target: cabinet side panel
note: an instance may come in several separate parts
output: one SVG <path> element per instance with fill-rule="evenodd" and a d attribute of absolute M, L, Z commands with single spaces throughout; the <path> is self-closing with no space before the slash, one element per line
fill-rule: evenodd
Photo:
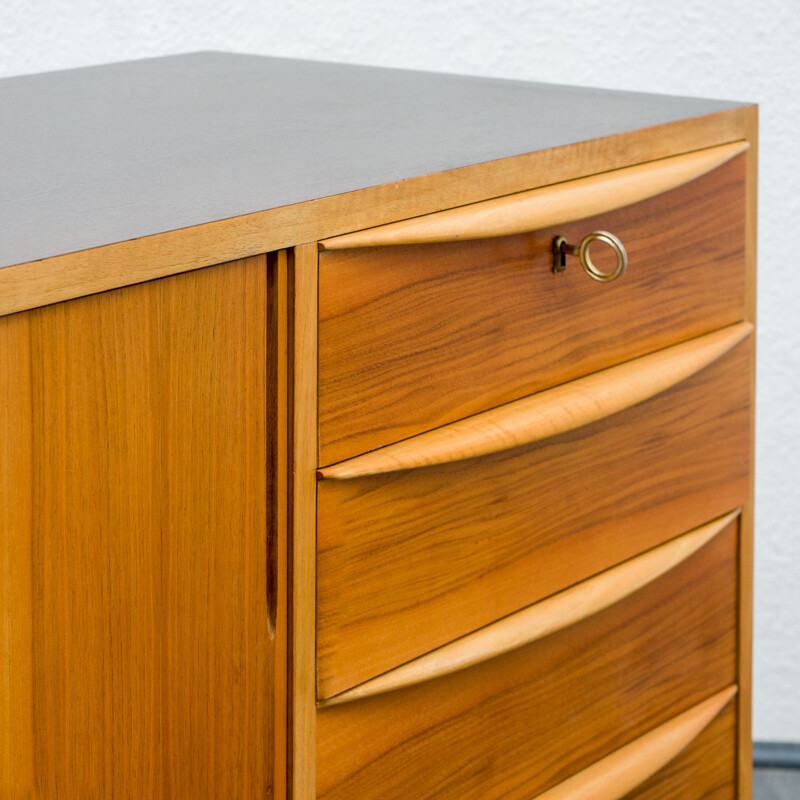
<path fill-rule="evenodd" d="M 193 797 L 270 797 L 272 789 L 273 702 L 270 683 L 276 659 L 267 614 L 267 345 L 266 258 L 261 256 L 29 312 L 32 487 L 28 530 L 20 526 L 20 539 L 31 536 L 33 718 L 36 797 Z"/>
<path fill-rule="evenodd" d="M 739 613 L 740 635 L 738 680 L 740 687 L 738 724 L 738 800 L 751 800 L 753 792 L 752 769 L 752 671 L 753 615 L 754 525 L 754 478 L 756 373 L 753 369 L 751 383 L 750 450 L 750 467 L 748 499 L 742 510 L 740 530 L 740 600 Z M 752 106 L 747 108 L 747 139 L 750 145 L 747 155 L 746 211 L 745 224 L 745 253 L 746 283 L 745 314 L 748 321 L 756 324 L 757 218 L 758 133 L 758 106 Z M 753 342 L 756 349 L 757 336 Z"/>
<path fill-rule="evenodd" d="M 33 753 L 32 616 L 30 496 L 32 470 L 31 449 L 29 331 L 27 315 L 19 314 L 0 319 L 0 796 L 4 798 L 28 797 L 32 795 L 34 770 Z"/>

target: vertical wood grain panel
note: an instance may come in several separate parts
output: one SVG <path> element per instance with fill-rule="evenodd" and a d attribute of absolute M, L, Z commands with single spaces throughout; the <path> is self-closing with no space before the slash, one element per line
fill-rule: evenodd
<path fill-rule="evenodd" d="M 291 583 L 292 601 L 292 795 L 293 800 L 313 800 L 316 795 L 316 663 L 315 640 L 316 554 L 317 358 L 317 274 L 318 264 L 317 243 L 296 246 L 291 254 L 290 277 L 293 302 L 292 329 L 292 378 L 290 391 L 292 398 L 292 485 L 291 489 L 292 515 L 291 523 L 292 555 Z"/>
<path fill-rule="evenodd" d="M 36 796 L 41 798 L 192 797 L 264 798 L 272 792 L 273 699 L 270 690 L 275 654 L 267 616 L 267 394 L 267 260 L 262 256 L 29 312 L 26 316 L 30 362 L 31 479 L 13 488 L 32 497 L 28 529 L 18 533 L 32 537 L 33 705 Z"/>
<path fill-rule="evenodd" d="M 272 690 L 275 712 L 274 739 L 274 797 L 281 800 L 288 797 L 288 763 L 289 759 L 288 708 L 289 679 L 288 670 L 288 566 L 289 560 L 287 536 L 289 511 L 289 439 L 288 402 L 289 336 L 288 253 L 283 250 L 268 255 L 270 267 L 268 271 L 268 395 L 268 427 L 272 434 L 268 439 L 268 495 L 269 523 L 267 579 L 270 630 L 275 638 L 276 666 L 274 683 Z"/>
<path fill-rule="evenodd" d="M 0 318 L 0 798 L 31 797 L 34 783 L 33 736 L 32 633 L 31 514 L 31 447 L 29 328 L 27 315 Z"/>

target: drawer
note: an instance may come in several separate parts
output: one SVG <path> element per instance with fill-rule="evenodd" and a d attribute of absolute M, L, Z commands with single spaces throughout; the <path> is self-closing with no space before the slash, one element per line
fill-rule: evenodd
<path fill-rule="evenodd" d="M 416 447 L 417 468 L 409 468 L 411 440 L 324 471 L 318 486 L 317 649 L 319 698 L 324 700 L 416 658 L 740 506 L 748 497 L 750 449 L 750 399 L 752 340 L 743 323 L 522 400 L 521 423 L 516 429 L 498 419 L 509 407 L 479 416 L 417 438 L 436 440 L 433 448 Z M 395 471 L 370 474 L 376 458 L 390 456 L 394 449 L 403 451 L 387 466 Z M 671 376 L 678 382 L 661 392 L 657 383 Z M 543 438 L 532 437 L 530 426 L 544 425 Z M 480 455 L 479 441 L 500 448 Z M 658 392 L 642 402 L 640 392 Z M 620 410 L 626 399 L 634 404 Z"/>
<path fill-rule="evenodd" d="M 519 215 L 523 232 L 553 217 L 548 193 L 557 192 L 565 219 L 532 232 L 463 241 L 321 250 L 319 266 L 319 464 L 330 464 L 513 400 L 590 372 L 739 321 L 743 316 L 745 154 L 740 154 L 693 180 L 642 201 L 576 221 L 598 206 L 596 196 L 611 207 L 626 195 L 625 169 L 610 174 L 609 185 L 586 179 L 538 191 L 539 211 Z M 553 273 L 552 240 L 558 233 L 575 243 L 594 230 L 609 230 L 621 239 L 630 255 L 628 273 L 612 283 L 591 281 L 573 258 L 565 272 Z M 663 162 L 632 169 L 641 185 L 659 185 Z M 468 220 L 449 235 L 465 238 L 476 235 Z M 351 240 L 342 236 L 327 247 L 339 247 Z M 467 209 L 480 214 L 482 203 Z"/>
<path fill-rule="evenodd" d="M 594 616 L 552 635 L 466 669 L 408 687 L 323 708 L 317 712 L 318 798 L 333 799 L 452 798 L 527 800 L 553 788 L 649 733 L 646 749 L 651 774 L 699 736 L 732 699 L 736 657 L 737 523 L 732 521 L 684 561 L 638 591 Z M 636 765 L 642 747 L 624 754 Z M 639 767 L 639 773 L 645 781 L 649 770 Z M 675 781 L 685 780 L 679 769 Z"/>

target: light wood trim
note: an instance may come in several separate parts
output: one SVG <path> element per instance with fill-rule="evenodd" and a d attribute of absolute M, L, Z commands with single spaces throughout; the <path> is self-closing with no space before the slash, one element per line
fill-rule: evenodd
<path fill-rule="evenodd" d="M 315 647 L 316 565 L 316 481 L 317 393 L 316 376 L 317 354 L 317 311 L 318 251 L 314 243 L 294 247 L 291 272 L 293 308 L 292 331 L 292 483 L 291 492 L 292 514 L 292 588 L 292 762 L 291 766 L 292 800 L 313 800 L 316 792 L 316 653 Z"/>
<path fill-rule="evenodd" d="M 737 510 L 636 557 L 483 628 L 347 691 L 318 703 L 319 707 L 335 705 L 413 685 L 461 670 L 518 648 L 570 626 L 609 607 L 650 583 L 685 560 L 727 527 L 740 514 Z"/>
<path fill-rule="evenodd" d="M 0 316 L 28 309 L 291 246 L 467 204 L 559 182 L 744 139 L 749 107 L 739 107 L 725 111 L 616 135 L 604 139 L 578 143 L 418 177 L 348 193 L 204 224 L 0 269 Z"/>
<path fill-rule="evenodd" d="M 723 329 L 601 371 L 396 443 L 318 470 L 320 479 L 347 479 L 458 461 L 507 450 L 556 436 L 592 423 L 660 394 L 711 364 L 752 333 L 753 327 L 750 323 L 738 323 Z"/>
<path fill-rule="evenodd" d="M 703 175 L 745 151 L 749 146 L 745 140 L 672 157 L 651 163 L 638 165 L 499 198 L 327 239 L 320 242 L 321 249 L 332 250 L 379 246 L 442 242 L 513 235 L 540 229 L 612 211 L 644 200 L 675 188 Z"/>
<path fill-rule="evenodd" d="M 691 743 L 717 716 L 737 692 L 737 686 L 731 686 L 637 739 L 537 797 L 536 800 L 618 800 L 643 783 L 667 764 Z"/>
<path fill-rule="evenodd" d="M 752 678 L 754 546 L 754 474 L 751 466 L 748 498 L 742 512 L 739 531 L 739 645 L 738 682 L 741 690 L 738 702 L 738 775 L 737 796 L 742 800 L 751 800 L 753 795 L 752 778 Z M 758 128 L 758 106 L 750 106 L 747 110 L 746 138 L 751 145 L 747 157 L 747 172 L 745 238 L 745 318 L 752 324 L 756 324 L 757 224 Z M 755 370 L 752 370 L 751 401 L 753 405 L 750 435 L 751 446 L 750 465 L 755 451 Z M 754 340 L 754 359 L 757 346 Z"/>

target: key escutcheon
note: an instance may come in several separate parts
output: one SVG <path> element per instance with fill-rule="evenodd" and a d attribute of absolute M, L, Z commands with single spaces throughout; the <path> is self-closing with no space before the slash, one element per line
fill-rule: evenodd
<path fill-rule="evenodd" d="M 566 255 L 577 256 L 585 273 L 598 282 L 609 282 L 615 280 L 626 272 L 628 261 L 627 251 L 619 238 L 607 231 L 595 231 L 584 237 L 579 245 L 570 245 L 563 236 L 554 237 L 553 244 L 554 261 L 553 272 L 560 272 L 566 269 Z M 591 259 L 590 248 L 593 242 L 601 242 L 611 247 L 616 256 L 616 267 L 610 272 L 604 272 L 597 267 Z"/>

